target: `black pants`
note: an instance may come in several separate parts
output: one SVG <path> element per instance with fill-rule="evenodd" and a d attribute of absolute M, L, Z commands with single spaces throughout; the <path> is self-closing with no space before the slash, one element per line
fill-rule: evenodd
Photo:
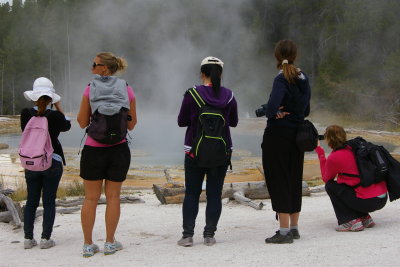
<path fill-rule="evenodd" d="M 198 167 L 190 156 L 186 155 L 185 158 L 185 195 L 182 212 L 183 212 L 183 237 L 189 237 L 194 235 L 195 223 L 199 207 L 199 198 L 202 191 L 202 184 L 205 176 L 207 173 L 206 193 L 207 197 L 206 214 L 206 223 L 203 234 L 204 237 L 213 237 L 215 233 L 222 209 L 221 197 L 225 176 L 226 176 L 227 166 L 223 166 L 208 168 Z"/>
<path fill-rule="evenodd" d="M 267 188 L 271 198 L 272 208 L 275 212 L 293 214 L 301 211 L 302 197 L 302 182 L 304 158 L 304 153 L 297 148 L 295 141 L 297 129 L 288 127 L 275 127 L 271 128 L 267 128 L 264 133 L 262 146 L 262 158 L 263 166 Z"/>
<path fill-rule="evenodd" d="M 42 201 L 44 210 L 43 217 L 43 228 L 41 238 L 48 239 L 51 237 L 56 212 L 55 203 L 56 195 L 58 187 L 63 171 L 62 163 L 53 159 L 52 161 L 52 165 L 48 170 L 42 171 L 33 171 L 25 170 L 25 176 L 27 187 L 27 200 L 24 211 L 24 227 L 25 239 L 32 239 L 33 237 L 34 224 L 36 211 L 40 201 L 41 196 L 42 194 Z"/>
<path fill-rule="evenodd" d="M 367 199 L 362 199 L 357 197 L 355 192 L 353 188 L 344 184 L 339 184 L 335 181 L 332 180 L 326 183 L 325 188 L 331 200 L 339 225 L 358 218 L 368 215 L 368 213 L 378 210 L 384 207 L 387 201 L 387 196 L 384 198 L 380 198 L 376 197 Z"/>

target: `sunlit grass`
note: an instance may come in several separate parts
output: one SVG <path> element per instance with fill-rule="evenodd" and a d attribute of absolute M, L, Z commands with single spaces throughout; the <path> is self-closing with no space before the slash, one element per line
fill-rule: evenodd
<path fill-rule="evenodd" d="M 66 185 L 61 185 L 58 187 L 57 194 L 57 198 L 64 198 L 74 196 L 84 196 L 84 187 L 82 182 L 76 180 Z M 22 184 L 17 187 L 17 188 L 14 193 L 10 195 L 10 198 L 15 201 L 23 201 L 27 199 L 27 193 L 26 184 Z"/>

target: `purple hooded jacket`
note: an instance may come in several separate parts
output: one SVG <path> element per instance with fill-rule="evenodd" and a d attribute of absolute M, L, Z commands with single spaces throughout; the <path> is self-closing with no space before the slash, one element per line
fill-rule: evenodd
<path fill-rule="evenodd" d="M 214 107 L 223 109 L 223 115 L 226 122 L 227 143 L 227 147 L 232 147 L 232 142 L 229 127 L 236 127 L 238 123 L 237 103 L 232 91 L 227 88 L 221 87 L 219 96 L 217 99 L 211 86 L 200 85 L 195 87 L 197 91 L 206 103 Z M 191 95 L 186 92 L 183 99 L 179 115 L 178 116 L 178 125 L 181 127 L 187 127 L 184 144 L 184 152 L 190 152 L 196 134 L 199 112 L 199 107 Z"/>

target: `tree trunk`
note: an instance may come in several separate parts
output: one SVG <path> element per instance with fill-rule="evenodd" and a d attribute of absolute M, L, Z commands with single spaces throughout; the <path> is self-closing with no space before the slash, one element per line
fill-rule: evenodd
<path fill-rule="evenodd" d="M 16 227 L 21 227 L 22 224 L 20 216 L 18 211 L 13 201 L 8 197 L 1 193 L 0 194 L 0 202 L 2 202 L 6 205 L 7 209 L 11 214 L 13 223 Z"/>
<path fill-rule="evenodd" d="M 10 211 L 3 211 L 5 212 L 0 212 L 0 222 L 8 223 L 12 221 L 13 220 L 12 215 Z"/>

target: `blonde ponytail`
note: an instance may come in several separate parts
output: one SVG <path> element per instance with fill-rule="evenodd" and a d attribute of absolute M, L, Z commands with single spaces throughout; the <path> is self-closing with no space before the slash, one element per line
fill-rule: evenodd
<path fill-rule="evenodd" d="M 125 59 L 121 58 L 122 57 L 117 57 L 113 54 L 109 52 L 101 52 L 96 55 L 100 60 L 102 64 L 103 64 L 107 67 L 110 72 L 111 75 L 114 75 L 115 73 L 125 71 L 128 65 Z"/>
<path fill-rule="evenodd" d="M 117 65 L 118 65 L 117 72 L 121 72 L 127 69 L 128 65 L 126 60 L 120 57 L 116 57 Z"/>

